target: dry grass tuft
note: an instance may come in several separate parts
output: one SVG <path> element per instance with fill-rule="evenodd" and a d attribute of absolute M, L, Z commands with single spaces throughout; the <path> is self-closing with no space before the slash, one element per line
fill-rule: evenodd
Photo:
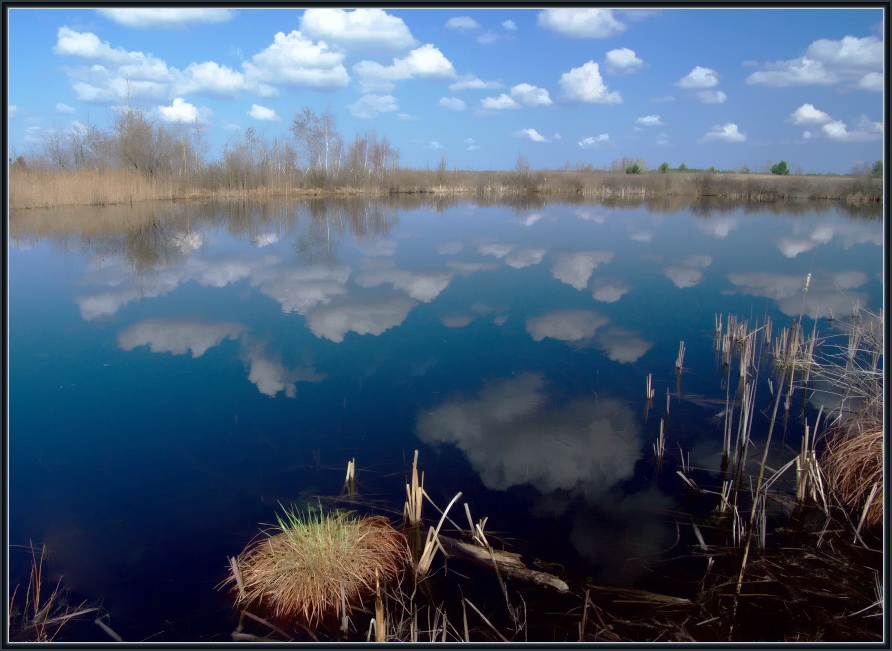
<path fill-rule="evenodd" d="M 294 510 L 286 512 L 277 527 L 248 547 L 236 560 L 226 584 L 237 584 L 236 601 L 240 606 L 251 605 L 259 606 L 278 621 L 291 621 L 296 618 L 312 626 L 331 616 L 345 616 L 350 607 L 375 592 L 376 580 L 388 582 L 400 576 L 409 563 L 410 556 L 405 538 L 383 517 L 357 517 L 348 513 L 327 514 L 311 510 L 305 513 Z"/>
<path fill-rule="evenodd" d="M 854 513 L 862 513 L 866 507 L 866 518 L 864 522 L 869 526 L 878 526 L 883 520 L 883 431 L 881 422 L 861 423 L 854 429 L 850 426 L 836 430 L 835 435 L 831 437 L 824 458 L 825 474 L 843 502 L 849 506 Z"/>

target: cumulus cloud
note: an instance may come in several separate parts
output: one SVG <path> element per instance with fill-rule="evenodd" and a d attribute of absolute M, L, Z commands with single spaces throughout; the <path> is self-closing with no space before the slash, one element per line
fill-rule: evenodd
<path fill-rule="evenodd" d="M 633 413 L 628 407 L 618 401 L 605 398 L 583 398 L 561 405 L 549 405 L 546 384 L 541 376 L 528 373 L 511 379 L 496 381 L 485 387 L 473 398 L 452 398 L 433 410 L 418 412 L 417 432 L 420 439 L 431 444 L 454 444 L 463 452 L 488 489 L 505 490 L 513 486 L 528 484 L 543 492 L 560 490 L 584 492 L 593 496 L 604 492 L 616 483 L 632 476 L 641 449 L 641 431 Z"/>
<path fill-rule="evenodd" d="M 253 383 L 262 394 L 272 397 L 276 397 L 278 393 L 283 392 L 287 398 L 295 398 L 297 391 L 296 382 L 319 382 L 325 379 L 325 375 L 318 374 L 312 367 L 305 368 L 301 367 L 288 368 L 277 356 L 273 356 L 266 352 L 265 346 L 261 342 L 246 340 L 242 345 L 241 358 L 248 366 L 248 380 Z"/>
<path fill-rule="evenodd" d="M 719 84 L 719 77 L 717 72 L 711 69 L 699 66 L 696 66 L 684 77 L 675 83 L 678 87 L 686 89 L 701 89 L 712 88 Z"/>
<path fill-rule="evenodd" d="M 844 122 L 836 120 L 822 126 L 821 129 L 823 134 L 829 139 L 843 142 L 861 142 L 882 139 L 884 132 L 883 123 L 870 121 L 866 116 L 862 116 L 855 130 L 850 131 Z"/>
<path fill-rule="evenodd" d="M 418 44 L 401 18 L 391 15 L 379 8 L 359 8 L 351 11 L 338 8 L 308 8 L 303 13 L 300 23 L 300 31 L 315 39 L 335 44 L 346 49 L 400 51 Z"/>
<path fill-rule="evenodd" d="M 449 89 L 453 91 L 467 90 L 471 89 L 475 90 L 488 89 L 498 89 L 503 87 L 503 83 L 496 81 L 485 81 L 480 79 L 476 76 L 471 74 L 460 77 L 457 81 L 450 84 Z"/>
<path fill-rule="evenodd" d="M 459 98 L 451 97 L 443 97 L 438 101 L 438 105 L 449 110 L 456 111 L 463 111 L 466 107 L 466 103 Z"/>
<path fill-rule="evenodd" d="M 526 330 L 535 341 L 542 341 L 545 337 L 567 342 L 576 342 L 591 339 L 599 328 L 609 323 L 608 318 L 596 312 L 585 310 L 562 310 L 552 312 L 539 317 L 528 317 L 526 321 Z"/>
<path fill-rule="evenodd" d="M 309 312 L 306 318 L 308 327 L 318 338 L 325 338 L 336 343 L 341 343 L 348 332 L 354 332 L 361 335 L 377 336 L 394 327 L 401 325 L 417 302 L 399 295 L 384 295 L 375 293 L 367 295 L 349 295 L 335 299 L 328 305 L 315 308 Z"/>
<path fill-rule="evenodd" d="M 432 270 L 418 271 L 411 271 L 396 268 L 393 262 L 389 260 L 370 260 L 364 262 L 362 270 L 353 281 L 360 287 L 375 287 L 386 284 L 403 291 L 416 301 L 429 302 L 436 298 L 451 282 L 453 278 L 453 273 L 445 271 Z"/>
<path fill-rule="evenodd" d="M 488 97 L 481 99 L 481 107 L 487 110 L 495 110 L 518 109 L 522 107 L 513 98 L 508 95 L 503 93 L 497 97 Z"/>
<path fill-rule="evenodd" d="M 190 103 L 186 102 L 181 98 L 175 98 L 170 106 L 159 106 L 158 110 L 163 121 L 167 122 L 182 123 L 196 123 L 199 119 L 199 111 L 197 107 Z"/>
<path fill-rule="evenodd" d="M 56 112 L 63 113 L 71 114 L 77 112 L 74 108 L 64 103 L 57 103 L 55 108 Z M 14 109 L 16 107 L 10 107 L 10 109 Z"/>
<path fill-rule="evenodd" d="M 696 97 L 701 103 L 708 104 L 719 104 L 727 101 L 727 96 L 723 91 L 717 90 L 701 90 L 696 93 Z"/>
<path fill-rule="evenodd" d="M 311 308 L 329 304 L 335 297 L 342 296 L 347 293 L 345 285 L 350 275 L 350 267 L 343 264 L 336 264 L 331 266 L 325 265 L 295 266 L 272 266 L 259 269 L 252 274 L 251 284 L 258 288 L 260 292 L 278 302 L 281 306 L 283 312 L 294 312 L 305 315 Z"/>
<path fill-rule="evenodd" d="M 288 86 L 327 89 L 340 88 L 349 83 L 349 76 L 342 63 L 345 54 L 331 50 L 324 41 L 314 42 L 298 31 L 294 30 L 289 33 L 279 32 L 275 34 L 273 43 L 243 64 L 246 76 L 249 81 L 283 85 Z"/>
<path fill-rule="evenodd" d="M 547 90 L 525 83 L 521 83 L 511 88 L 510 92 L 512 97 L 522 104 L 529 106 L 547 106 L 552 104 L 552 101 Z"/>
<path fill-rule="evenodd" d="M 804 103 L 790 115 L 790 120 L 794 125 L 811 124 L 823 124 L 832 121 L 832 118 L 826 113 L 817 109 L 811 103 Z"/>
<path fill-rule="evenodd" d="M 515 21 L 508 19 L 501 23 L 504 30 L 512 32 L 517 31 L 517 27 Z"/>
<path fill-rule="evenodd" d="M 850 82 L 850 87 L 868 90 L 880 90 L 879 82 L 882 76 L 884 57 L 884 48 L 882 39 L 872 36 L 863 37 L 846 36 L 840 40 L 821 39 L 810 43 L 803 56 L 793 59 L 766 63 L 763 70 L 754 73 L 747 77 L 746 83 L 774 87 L 798 86 L 815 84 L 820 85 L 832 85 L 843 82 Z"/>
<path fill-rule="evenodd" d="M 545 137 L 540 134 L 534 129 L 530 128 L 526 128 L 512 133 L 512 136 L 517 137 L 524 138 L 524 137 L 534 142 L 549 142 L 548 138 Z"/>
<path fill-rule="evenodd" d="M 585 251 L 570 253 L 559 253 L 554 255 L 551 271 L 554 278 L 581 291 L 587 287 L 592 274 L 596 268 L 613 260 L 614 254 L 610 251 Z"/>
<path fill-rule="evenodd" d="M 468 16 L 451 17 L 445 24 L 445 27 L 461 31 L 472 31 L 481 29 L 481 25 L 472 18 Z"/>
<path fill-rule="evenodd" d="M 638 57 L 634 51 L 628 48 L 617 48 L 607 52 L 605 56 L 605 69 L 612 74 L 628 74 L 636 72 L 642 68 L 644 64 L 643 60 Z"/>
<path fill-rule="evenodd" d="M 256 80 L 248 80 L 245 74 L 214 62 L 191 63 L 181 73 L 175 72 L 172 79 L 172 87 L 175 92 L 183 94 L 200 94 L 215 97 L 237 97 L 243 92 L 250 92 L 263 97 L 273 96 L 277 91 L 271 86 Z"/>
<path fill-rule="evenodd" d="M 594 282 L 592 295 L 595 300 L 605 303 L 612 303 L 617 301 L 634 288 L 621 280 L 604 278 L 597 278 Z"/>
<path fill-rule="evenodd" d="M 279 121 L 280 119 L 275 110 L 264 107 L 253 103 L 251 109 L 246 113 L 252 118 L 259 121 Z"/>
<path fill-rule="evenodd" d="M 804 293 L 805 279 L 804 275 L 787 275 L 764 272 L 733 273 L 728 275 L 728 280 L 745 294 L 769 298 L 775 301 L 779 309 L 787 316 L 796 317 L 801 313 L 813 318 L 827 317 L 849 313 L 857 300 L 862 305 L 867 305 L 865 293 L 848 291 L 860 287 L 867 282 L 867 276 L 861 271 L 844 271 L 835 273 L 817 272 L 812 274 L 808 292 Z"/>
<path fill-rule="evenodd" d="M 611 9 L 588 8 L 561 8 L 559 9 L 546 9 L 540 12 L 537 17 L 537 22 L 540 27 L 554 31 L 564 36 L 575 38 L 606 38 L 624 32 L 627 27 L 616 19 Z"/>
<path fill-rule="evenodd" d="M 377 117 L 384 113 L 398 111 L 398 107 L 395 96 L 389 95 L 384 95 L 370 94 L 360 97 L 358 101 L 347 107 L 353 116 L 363 119 L 372 119 Z"/>
<path fill-rule="evenodd" d="M 246 328 L 242 323 L 224 322 L 215 323 L 197 320 L 149 319 L 137 323 L 120 332 L 117 338 L 118 345 L 122 350 L 129 351 L 146 344 L 153 353 L 169 352 L 175 355 L 183 355 L 190 351 L 193 358 L 201 357 L 207 350 L 218 345 L 225 339 L 237 339 Z"/>
<path fill-rule="evenodd" d="M 354 65 L 353 69 L 359 77 L 361 86 L 365 92 L 392 90 L 395 86 L 395 82 L 413 79 L 423 79 L 440 80 L 452 78 L 456 75 L 453 65 L 442 53 L 438 48 L 431 44 L 426 44 L 409 52 L 405 57 L 393 59 L 393 64 L 385 66 L 377 62 L 364 60 Z"/>
<path fill-rule="evenodd" d="M 877 72 L 870 72 L 865 74 L 859 79 L 855 83 L 853 87 L 862 90 L 877 92 L 882 92 L 884 89 L 884 78 L 883 73 Z"/>
<path fill-rule="evenodd" d="M 523 248 L 513 251 L 505 257 L 505 264 L 513 268 L 520 269 L 540 263 L 548 250 L 540 248 Z"/>
<path fill-rule="evenodd" d="M 611 142 L 609 134 L 604 133 L 597 136 L 591 136 L 584 138 L 577 143 L 579 147 L 584 149 L 591 148 L 595 148 L 607 144 Z"/>
<path fill-rule="evenodd" d="M 680 289 L 693 287 L 699 284 L 703 278 L 703 273 L 698 269 L 689 267 L 675 266 L 664 267 L 663 273 Z"/>
<path fill-rule="evenodd" d="M 561 76 L 559 83 L 562 93 L 564 100 L 591 103 L 622 103 L 621 93 L 614 91 L 609 91 L 600 74 L 599 64 L 594 61 L 590 61 L 580 67 L 574 68 Z"/>
<path fill-rule="evenodd" d="M 96 10 L 99 14 L 116 22 L 130 27 L 149 28 L 159 27 L 163 28 L 182 27 L 192 23 L 214 23 L 230 21 L 234 16 L 234 12 L 228 9 L 216 8 L 201 8 L 170 7 L 166 8 L 105 8 Z"/>
<path fill-rule="evenodd" d="M 611 327 L 598 333 L 594 341 L 595 345 L 606 353 L 609 359 L 621 363 L 635 363 L 649 350 L 653 347 L 652 343 L 645 340 L 637 333 L 617 327 Z"/>
<path fill-rule="evenodd" d="M 714 126 L 701 138 L 700 142 L 720 142 L 737 143 L 746 141 L 746 134 L 740 132 L 737 125 L 733 123 L 725 123 L 727 124 Z"/>
<path fill-rule="evenodd" d="M 659 115 L 648 115 L 636 119 L 636 123 L 642 124 L 646 126 L 655 126 L 663 124 Z"/>

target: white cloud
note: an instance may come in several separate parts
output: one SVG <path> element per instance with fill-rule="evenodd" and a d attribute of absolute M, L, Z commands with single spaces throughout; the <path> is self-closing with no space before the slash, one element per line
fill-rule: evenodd
<path fill-rule="evenodd" d="M 806 103 L 797 108 L 790 116 L 790 120 L 794 125 L 811 124 L 823 124 L 832 121 L 832 118 L 826 113 L 815 108 L 812 104 Z"/>
<path fill-rule="evenodd" d="M 522 107 L 513 99 L 508 95 L 504 93 L 497 97 L 486 97 L 481 100 L 481 105 L 485 110 L 494 110 L 518 109 Z"/>
<path fill-rule="evenodd" d="M 267 97 L 273 95 L 277 92 L 273 87 L 255 80 L 249 82 L 244 74 L 213 62 L 192 63 L 181 73 L 173 73 L 173 86 L 174 92 L 185 95 L 195 93 L 217 97 L 235 97 L 244 91 L 253 92 L 260 96 Z"/>
<path fill-rule="evenodd" d="M 260 121 L 279 121 L 280 119 L 275 110 L 267 108 L 257 104 L 253 104 L 247 114 L 254 119 Z"/>
<path fill-rule="evenodd" d="M 350 268 L 342 263 L 331 266 L 322 265 L 284 267 L 280 266 L 258 270 L 252 275 L 251 284 L 257 287 L 260 292 L 278 302 L 285 313 L 293 312 L 304 315 L 312 308 L 322 305 L 327 305 L 336 297 L 348 293 L 345 286 L 350 274 Z"/>
<path fill-rule="evenodd" d="M 855 83 L 854 87 L 858 89 L 877 92 L 882 92 L 884 89 L 884 78 L 883 73 L 877 72 L 868 72 Z"/>
<path fill-rule="evenodd" d="M 443 97 L 438 101 L 438 105 L 449 110 L 456 111 L 463 111 L 466 107 L 466 103 L 459 98 L 451 97 Z"/>
<path fill-rule="evenodd" d="M 579 101 L 589 103 L 622 103 L 621 93 L 615 91 L 609 92 L 601 76 L 598 63 L 590 61 L 585 64 L 562 75 L 559 82 L 563 98 L 569 101 Z"/>
<path fill-rule="evenodd" d="M 316 43 L 302 35 L 299 31 L 294 30 L 287 34 L 280 32 L 276 33 L 272 44 L 260 52 L 252 56 L 251 60 L 242 64 L 248 82 L 278 84 L 295 87 L 305 87 L 327 89 L 339 88 L 349 84 L 349 75 L 342 64 L 344 53 L 332 51 L 326 43 L 321 41 Z"/>
<path fill-rule="evenodd" d="M 780 62 L 772 64 L 767 64 L 769 70 L 756 72 L 747 77 L 746 83 L 754 85 L 763 85 L 773 87 L 782 87 L 817 84 L 824 85 L 832 85 L 839 82 L 839 77 L 835 73 L 825 69 L 822 62 L 805 58 L 801 58 L 790 61 Z"/>
<path fill-rule="evenodd" d="M 694 268 L 688 267 L 671 266 L 664 268 L 663 272 L 677 287 L 681 289 L 693 287 L 702 282 L 703 274 L 700 270 Z"/>
<path fill-rule="evenodd" d="M 503 87 L 503 83 L 496 81 L 484 81 L 473 75 L 467 75 L 459 78 L 459 80 L 450 84 L 449 89 L 453 91 L 465 90 L 474 89 L 472 90 L 485 89 L 498 89 Z"/>
<path fill-rule="evenodd" d="M 181 27 L 191 23 L 214 23 L 230 21 L 234 16 L 234 12 L 228 9 L 216 8 L 191 8 L 179 7 L 177 8 L 105 8 L 95 10 L 100 14 L 120 24 L 132 27 Z"/>
<path fill-rule="evenodd" d="M 477 246 L 477 251 L 482 255 L 490 255 L 500 259 L 507 255 L 517 247 L 513 244 L 494 243 L 489 244 L 481 244 Z"/>
<path fill-rule="evenodd" d="M 385 66 L 377 62 L 364 60 L 354 65 L 353 69 L 359 77 L 364 91 L 382 91 L 394 88 L 395 82 L 418 78 L 424 79 L 441 80 L 455 77 L 455 71 L 452 63 L 433 44 L 427 44 L 413 50 L 403 58 L 394 58 L 391 66 Z"/>
<path fill-rule="evenodd" d="M 452 398 L 434 409 L 418 411 L 417 436 L 431 444 L 452 443 L 462 450 L 486 487 L 492 490 L 506 490 L 513 486 L 528 484 L 543 492 L 563 490 L 585 493 L 590 499 L 605 492 L 616 483 L 632 476 L 641 449 L 641 430 L 632 411 L 620 402 L 605 398 L 582 398 L 563 405 L 548 405 L 549 392 L 541 375 L 526 373 L 516 377 L 491 383 L 472 398 Z"/>
<path fill-rule="evenodd" d="M 515 137 L 525 137 L 529 139 L 534 142 L 548 142 L 549 140 L 545 137 L 540 134 L 534 129 L 530 128 L 525 128 L 511 134 Z"/>
<path fill-rule="evenodd" d="M 453 279 L 453 273 L 444 271 L 411 271 L 396 268 L 392 261 L 386 260 L 371 260 L 364 262 L 362 272 L 356 277 L 354 282 L 359 286 L 368 288 L 388 284 L 395 288 L 403 291 L 415 300 L 423 302 L 430 302 L 446 289 Z"/>
<path fill-rule="evenodd" d="M 76 112 L 76 109 L 64 103 L 57 103 L 55 108 L 56 112 L 63 113 L 71 114 Z M 9 108 L 13 109 L 16 107 L 11 107 Z"/>
<path fill-rule="evenodd" d="M 539 317 L 527 317 L 526 322 L 526 330 L 535 341 L 542 341 L 545 337 L 567 342 L 576 342 L 589 339 L 593 337 L 597 329 L 609 323 L 608 318 L 596 312 L 585 310 L 563 310 L 552 312 Z"/>
<path fill-rule="evenodd" d="M 638 333 L 629 331 L 618 327 L 611 327 L 606 330 L 598 333 L 595 339 L 595 345 L 606 353 L 611 360 L 621 363 L 635 363 L 654 345 L 640 337 Z"/>
<path fill-rule="evenodd" d="M 547 251 L 541 248 L 524 248 L 513 251 L 505 257 L 505 264 L 513 268 L 520 269 L 540 263 Z"/>
<path fill-rule="evenodd" d="M 612 303 L 618 301 L 626 294 L 630 292 L 633 288 L 623 281 L 614 279 L 599 278 L 594 281 L 592 295 L 595 300 L 606 303 Z"/>
<path fill-rule="evenodd" d="M 725 123 L 727 124 L 714 126 L 701 138 L 700 142 L 711 142 L 715 141 L 733 143 L 745 142 L 746 135 L 738 131 L 738 125 L 731 123 Z"/>
<path fill-rule="evenodd" d="M 241 357 L 249 366 L 248 380 L 253 383 L 262 394 L 272 397 L 283 391 L 288 398 L 295 398 L 296 392 L 296 382 L 320 382 L 327 376 L 316 373 L 312 367 L 306 368 L 287 368 L 278 357 L 271 356 L 266 352 L 263 343 L 250 341 L 243 344 Z"/>
<path fill-rule="evenodd" d="M 530 106 L 547 106 L 552 104 L 552 101 L 547 90 L 525 83 L 521 83 L 511 88 L 510 92 L 512 97 L 521 103 Z"/>
<path fill-rule="evenodd" d="M 481 25 L 472 18 L 468 16 L 451 17 L 445 24 L 445 27 L 461 31 L 471 31 L 481 29 Z"/>
<path fill-rule="evenodd" d="M 377 294 L 357 296 L 348 296 L 336 299 L 329 305 L 311 310 L 307 316 L 307 324 L 313 334 L 320 338 L 326 338 L 336 343 L 342 342 L 349 331 L 362 335 L 370 334 L 376 337 L 389 329 L 401 325 L 417 302 L 399 295 L 388 296 Z"/>
<path fill-rule="evenodd" d="M 701 90 L 696 93 L 696 97 L 701 103 L 708 104 L 719 104 L 727 101 L 727 96 L 723 91 L 717 90 Z"/>
<path fill-rule="evenodd" d="M 122 350 L 129 351 L 146 344 L 153 353 L 169 352 L 175 355 L 183 355 L 190 351 L 193 358 L 201 357 L 207 350 L 218 345 L 225 339 L 236 339 L 245 330 L 245 326 L 239 323 L 227 322 L 214 323 L 194 320 L 156 319 L 149 319 L 137 323 L 120 332 L 117 338 L 118 345 Z"/>
<path fill-rule="evenodd" d="M 401 18 L 391 15 L 379 8 L 359 8 L 352 11 L 336 8 L 308 8 L 304 12 L 300 22 L 300 30 L 311 37 L 349 49 L 363 49 L 397 51 L 406 49 L 417 44 L 409 29 Z"/>
<path fill-rule="evenodd" d="M 655 126 L 663 124 L 659 115 L 648 115 L 636 119 L 636 123 L 642 124 L 646 126 Z"/>
<path fill-rule="evenodd" d="M 492 31 L 488 31 L 477 36 L 477 41 L 481 44 L 485 46 L 490 45 L 496 42 L 502 38 L 500 35 Z"/>
<path fill-rule="evenodd" d="M 515 21 L 508 19 L 502 22 L 502 27 L 507 31 L 517 31 L 517 27 Z"/>
<path fill-rule="evenodd" d="M 605 56 L 605 67 L 607 71 L 613 74 L 627 74 L 636 72 L 642 68 L 644 64 L 643 60 L 638 57 L 634 51 L 628 48 L 617 48 L 607 52 Z"/>
<path fill-rule="evenodd" d="M 363 119 L 372 119 L 384 113 L 398 111 L 398 106 L 396 100 L 392 95 L 382 95 L 371 94 L 360 97 L 358 101 L 347 107 L 353 116 Z"/>
<path fill-rule="evenodd" d="M 838 41 L 823 39 L 812 42 L 805 52 L 805 56 L 836 66 L 844 66 L 874 68 L 882 68 L 884 60 L 884 48 L 882 39 L 872 36 L 861 38 L 850 36 L 846 36 Z"/>
<path fill-rule="evenodd" d="M 862 116 L 858 123 L 857 128 L 853 131 L 849 131 L 847 125 L 841 121 L 834 121 L 823 125 L 821 129 L 825 136 L 833 140 L 844 142 L 861 142 L 882 139 L 884 133 L 883 124 L 880 122 L 873 122 L 864 116 Z"/>
<path fill-rule="evenodd" d="M 626 26 L 615 19 L 612 9 L 584 8 L 564 8 L 560 9 L 546 9 L 540 12 L 537 17 L 538 26 L 558 32 L 559 34 L 573 38 L 606 38 L 625 31 Z"/>
<path fill-rule="evenodd" d="M 181 98 L 174 98 L 171 106 L 159 106 L 158 110 L 162 118 L 166 122 L 189 123 L 196 123 L 199 119 L 199 112 L 197 107 L 190 103 L 186 102 Z"/>
<path fill-rule="evenodd" d="M 614 256 L 613 252 L 607 251 L 584 251 L 572 253 L 559 253 L 554 255 L 554 260 L 551 271 L 554 278 L 575 288 L 580 291 L 585 289 L 594 270 L 599 266 L 611 262 Z"/>
<path fill-rule="evenodd" d="M 604 133 L 597 136 L 592 136 L 584 138 L 576 144 L 581 148 L 595 148 L 611 142 L 609 134 Z"/>
<path fill-rule="evenodd" d="M 847 291 L 859 287 L 867 282 L 867 277 L 862 271 L 828 273 L 816 272 L 812 274 L 808 294 L 804 293 L 805 275 L 787 275 L 764 272 L 734 273 L 728 275 L 728 280 L 745 294 L 769 298 L 776 301 L 779 309 L 787 316 L 796 317 L 802 314 L 812 317 L 829 317 L 831 313 L 837 316 L 851 312 L 852 307 L 857 300 L 862 305 L 867 305 L 867 298 L 864 293 Z"/>
<path fill-rule="evenodd" d="M 711 88 L 719 84 L 719 77 L 717 72 L 711 69 L 699 66 L 696 66 L 691 72 L 676 83 L 678 87 L 686 89 L 698 89 Z"/>

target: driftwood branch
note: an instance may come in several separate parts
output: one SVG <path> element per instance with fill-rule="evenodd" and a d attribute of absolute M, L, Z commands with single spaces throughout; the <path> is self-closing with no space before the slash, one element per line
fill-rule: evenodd
<path fill-rule="evenodd" d="M 564 581 L 554 575 L 530 569 L 523 563 L 519 554 L 511 552 L 497 550 L 467 543 L 455 539 L 440 535 L 439 540 L 445 550 L 450 554 L 490 568 L 497 567 L 499 571 L 510 577 L 530 582 L 556 590 L 562 593 L 569 593 L 570 589 Z"/>

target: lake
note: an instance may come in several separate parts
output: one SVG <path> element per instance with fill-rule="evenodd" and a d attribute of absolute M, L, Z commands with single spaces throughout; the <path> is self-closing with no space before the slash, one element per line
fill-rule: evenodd
<path fill-rule="evenodd" d="M 101 599 L 110 625 L 128 641 L 226 640 L 234 625 L 229 596 L 217 590 L 233 557 L 285 506 L 339 496 L 349 460 L 356 460 L 358 490 L 367 508 L 399 520 L 414 449 L 418 451 L 426 490 L 441 509 L 460 490 L 475 520 L 488 515 L 487 529 L 528 558 L 605 585 L 663 587 L 646 562 L 676 544 L 685 506 L 675 465 L 681 456 L 705 478 L 720 468 L 724 392 L 712 342 L 716 314 L 771 320 L 780 328 L 802 315 L 805 328 L 851 314 L 854 302 L 875 310 L 882 308 L 883 220 L 830 206 L 655 205 L 559 203 L 482 204 L 448 199 L 379 202 L 345 199 L 259 203 L 171 204 L 24 212 L 10 216 L 9 277 L 9 534 L 12 582 L 27 576 L 29 540 L 51 550 L 50 569 L 80 598 Z M 668 468 L 655 471 L 653 447 L 664 418 Z M 803 426 L 792 421 L 783 441 L 796 450 Z M 651 373 L 656 399 L 646 415 L 645 383 Z M 682 340 L 686 350 L 678 386 L 674 367 Z M 84 639 L 107 640 L 99 628 L 87 626 Z M 767 411 L 768 390 L 760 386 L 759 407 Z M 768 429 L 763 418 L 754 427 L 754 440 Z"/>

